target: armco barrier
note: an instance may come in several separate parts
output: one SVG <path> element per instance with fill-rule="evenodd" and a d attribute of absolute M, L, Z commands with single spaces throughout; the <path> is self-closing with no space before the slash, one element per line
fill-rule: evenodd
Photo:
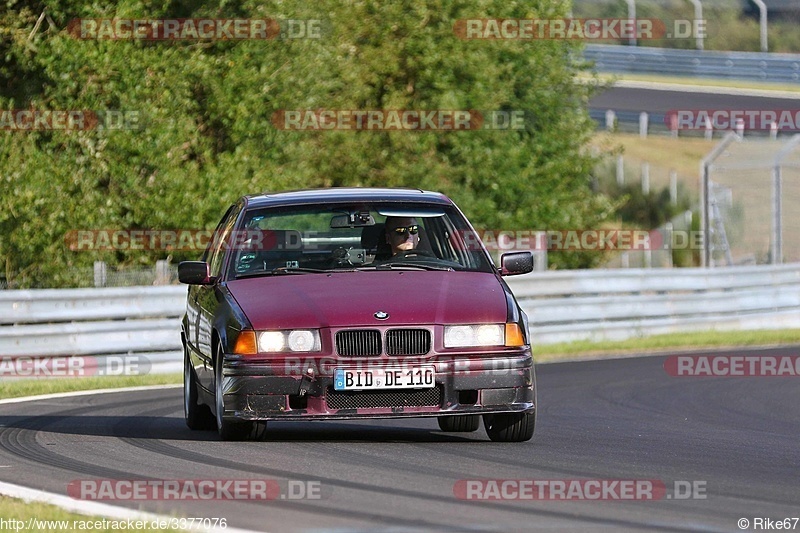
<path fill-rule="evenodd" d="M 154 286 L 117 288 L 24 290 L 0 291 L 0 357 L 77 356 L 98 356 L 100 365 L 106 359 L 118 360 L 120 356 L 135 354 L 143 361 L 148 361 L 147 370 L 154 373 L 180 372 L 182 368 L 179 317 L 184 313 L 187 288 L 183 286 Z"/>
<path fill-rule="evenodd" d="M 796 328 L 800 327 L 800 264 L 739 267 L 705 269 L 635 269 L 568 271 L 551 271 L 508 279 L 509 284 L 529 317 L 533 343 L 544 344 L 582 340 L 618 340 L 656 334 L 692 331 Z"/>
<path fill-rule="evenodd" d="M 506 279 L 528 315 L 534 345 L 579 340 L 621 340 L 626 338 L 683 331 L 800 328 L 800 264 L 785 265 L 697 269 L 629 269 L 539 272 Z M 185 308 L 186 287 L 182 286 L 8 291 L 0 291 L 0 357 L 76 355 L 106 357 L 137 354 L 152 362 L 150 372 L 178 372 L 181 368 L 179 319 Z"/>
<path fill-rule="evenodd" d="M 585 47 L 583 54 L 585 59 L 593 61 L 597 70 L 601 72 L 651 74 L 664 74 L 674 76 L 707 77 L 740 80 L 783 82 L 793 82 L 800 81 L 800 54 L 789 54 L 754 52 L 732 52 L 689 50 L 611 45 L 590 44 Z"/>

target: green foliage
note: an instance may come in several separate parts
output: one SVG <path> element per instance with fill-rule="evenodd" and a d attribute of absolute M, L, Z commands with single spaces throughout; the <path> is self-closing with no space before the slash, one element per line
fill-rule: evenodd
<path fill-rule="evenodd" d="M 35 33 L 31 33 L 43 7 L 38 1 L 10 2 L 0 17 L 0 109 L 113 110 L 138 113 L 138 128 L 117 130 L 0 132 L 0 252 L 6 277 L 18 286 L 66 286 L 76 283 L 70 272 L 102 259 L 113 266 L 151 264 L 169 252 L 70 252 L 63 240 L 68 231 L 82 229 L 213 228 L 227 206 L 239 196 L 260 191 L 352 185 L 426 188 L 447 193 L 458 203 L 477 227 L 500 229 L 552 227 L 594 227 L 614 211 L 607 197 L 592 193 L 588 177 L 594 160 L 583 149 L 594 128 L 585 109 L 591 87 L 575 82 L 581 67 L 572 62 L 579 45 L 570 41 L 511 42 L 461 40 L 454 35 L 453 23 L 461 18 L 565 16 L 567 6 L 558 1 L 510 2 L 497 0 L 443 2 L 438 0 L 289 2 L 223 1 L 194 8 L 190 3 L 126 0 L 109 6 L 66 0 L 48 2 L 46 16 Z M 170 18 L 185 17 L 322 19 L 324 30 L 321 39 L 167 42 L 76 39 L 65 30 L 70 20 L 77 18 Z M 278 109 L 453 109 L 524 110 L 533 118 L 523 131 L 413 132 L 281 131 L 270 122 Z M 554 262 L 563 267 L 590 267 L 596 259 L 576 253 L 560 259 L 556 254 Z M 173 254 L 173 261 L 197 256 L 186 252 Z"/>
<path fill-rule="evenodd" d="M 678 200 L 674 205 L 671 201 L 669 189 L 665 187 L 660 190 L 651 190 L 647 193 L 642 192 L 641 183 L 626 183 L 622 185 L 618 185 L 615 180 L 607 179 L 600 190 L 607 195 L 624 200 L 617 213 L 622 222 L 645 229 L 653 229 L 663 225 L 674 217 L 692 208 L 691 198 L 681 183 L 678 184 Z"/>
<path fill-rule="evenodd" d="M 619 221 L 624 227 L 648 230 L 660 228 L 674 219 L 693 209 L 699 201 L 685 186 L 683 182 L 678 182 L 676 203 L 672 203 L 669 188 L 664 186 L 661 190 L 652 187 L 648 193 L 644 193 L 640 182 L 626 182 L 621 185 L 616 182 L 615 163 L 607 159 L 596 166 L 596 188 L 602 195 L 616 199 L 616 214 Z M 673 250 L 673 265 L 678 266 L 698 266 L 701 260 L 698 251 L 686 248 Z M 679 229 L 699 232 L 699 215 L 695 212 L 692 217 L 691 227 Z M 629 176 L 635 173 L 629 170 L 625 174 Z"/>

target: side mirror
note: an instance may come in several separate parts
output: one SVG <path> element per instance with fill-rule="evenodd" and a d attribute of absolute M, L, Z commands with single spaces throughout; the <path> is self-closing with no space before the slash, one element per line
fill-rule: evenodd
<path fill-rule="evenodd" d="M 214 281 L 210 275 L 208 262 L 200 261 L 185 261 L 178 264 L 178 278 L 181 283 L 193 285 L 211 285 Z"/>
<path fill-rule="evenodd" d="M 528 273 L 533 271 L 533 254 L 529 251 L 523 252 L 514 252 L 503 254 L 501 257 L 501 262 L 500 275 L 505 276 L 516 275 Z"/>

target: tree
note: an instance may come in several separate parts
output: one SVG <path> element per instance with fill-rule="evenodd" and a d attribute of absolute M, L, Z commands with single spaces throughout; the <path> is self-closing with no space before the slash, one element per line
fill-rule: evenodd
<path fill-rule="evenodd" d="M 590 190 L 591 158 L 583 148 L 594 127 L 585 109 L 591 87 L 575 79 L 582 69 L 574 57 L 580 46 L 572 41 L 464 40 L 453 32 L 456 20 L 472 18 L 548 18 L 565 16 L 567 5 L 550 0 L 520 4 L 491 0 L 477 2 L 403 1 L 387 2 L 227 2 L 195 8 L 181 2 L 162 8 L 128 0 L 106 9 L 66 0 L 51 6 L 34 36 L 29 37 L 42 8 L 37 2 L 19 3 L 0 17 L 3 33 L 12 37 L 3 42 L 1 109 L 98 110 L 120 110 L 137 118 L 136 128 L 115 130 L 0 132 L 2 204 L 0 211 L 0 251 L 8 278 L 22 285 L 63 285 L 79 283 L 68 273 L 101 258 L 113 265 L 149 263 L 170 253 L 129 250 L 79 254 L 66 249 L 63 235 L 78 228 L 212 228 L 227 205 L 243 194 L 266 190 L 350 185 L 417 187 L 441 191 L 452 197 L 478 227 L 493 229 L 593 228 L 614 211 L 609 201 Z M 66 30 L 71 19 L 78 18 L 278 18 L 322 21 L 321 38 L 228 41 L 138 41 L 77 39 Z M 527 121 L 523 130 L 431 131 L 283 131 L 272 123 L 276 111 L 308 109 L 366 110 L 373 109 L 524 111 Z M 596 261 L 591 255 L 572 253 L 550 255 L 557 266 L 585 267 Z M 182 253 L 172 259 L 190 258 L 198 254 Z"/>

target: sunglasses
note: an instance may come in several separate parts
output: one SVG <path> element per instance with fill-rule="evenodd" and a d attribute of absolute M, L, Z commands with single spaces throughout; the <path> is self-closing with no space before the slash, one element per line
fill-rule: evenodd
<path fill-rule="evenodd" d="M 399 227 L 395 228 L 390 232 L 397 236 L 403 236 L 407 234 L 414 235 L 418 233 L 419 229 L 419 225 L 413 225 L 406 227 Z"/>

